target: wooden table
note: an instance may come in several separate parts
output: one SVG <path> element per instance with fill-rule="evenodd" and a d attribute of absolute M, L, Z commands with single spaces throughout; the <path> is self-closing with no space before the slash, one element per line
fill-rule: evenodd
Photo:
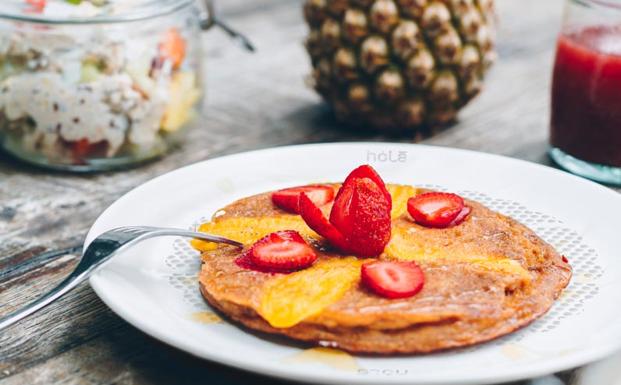
<path fill-rule="evenodd" d="M 214 31 L 205 36 L 204 42 L 208 59 L 206 108 L 183 147 L 161 161 L 128 171 L 87 176 L 52 173 L 16 163 L 9 158 L 0 158 L 0 315 L 31 300 L 57 282 L 72 269 L 79 258 L 76 254 L 59 255 L 41 252 L 80 246 L 90 225 L 105 208 L 128 190 L 153 177 L 187 164 L 226 154 L 266 147 L 314 142 L 349 141 L 412 141 L 408 139 L 341 129 L 314 92 L 305 86 L 303 78 L 309 71 L 309 64 L 301 42 L 307 30 L 301 19 L 300 0 L 229 0 L 221 2 L 222 17 L 251 36 L 259 51 L 253 56 L 233 46 L 221 32 Z M 247 374 L 194 358 L 152 339 L 114 315 L 95 295 L 86 283 L 44 311 L 0 335 L 0 385 L 27 384 L 187 384 L 200 382 L 214 384 L 278 383 L 278 381 Z M 562 0 L 499 0 L 500 28 L 498 48 L 500 59 L 488 78 L 485 92 L 462 112 L 459 123 L 429 139 L 424 143 L 485 151 L 548 164 L 546 139 L 548 130 L 550 77 L 556 33 L 559 29 L 562 7 Z"/>

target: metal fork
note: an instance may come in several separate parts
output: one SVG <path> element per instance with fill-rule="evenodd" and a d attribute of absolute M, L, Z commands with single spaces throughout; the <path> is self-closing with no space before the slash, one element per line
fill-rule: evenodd
<path fill-rule="evenodd" d="M 130 247 L 146 239 L 162 236 L 177 236 L 202 239 L 207 241 L 226 244 L 242 248 L 244 244 L 229 239 L 204 233 L 179 229 L 141 226 L 139 227 L 121 227 L 106 232 L 100 235 L 89 245 L 75 269 L 58 285 L 49 292 L 26 306 L 0 319 L 0 331 L 43 308 L 63 296 L 89 277 L 98 268 L 103 265 L 116 255 Z"/>

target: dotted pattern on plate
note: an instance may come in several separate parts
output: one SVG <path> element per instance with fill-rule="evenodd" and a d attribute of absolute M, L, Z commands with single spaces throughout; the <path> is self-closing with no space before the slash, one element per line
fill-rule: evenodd
<path fill-rule="evenodd" d="M 494 341 L 495 345 L 503 345 L 509 342 L 519 342 L 529 333 L 547 333 L 556 328 L 566 318 L 579 314 L 583 309 L 583 304 L 598 294 L 599 283 L 603 273 L 596 250 L 586 244 L 581 236 L 558 219 L 545 214 L 531 210 L 517 202 L 495 198 L 480 192 L 465 190 L 456 192 L 466 198 L 477 201 L 496 211 L 515 219 L 532 229 L 541 237 L 569 259 L 573 269 L 573 277 L 569 285 L 553 307 L 546 315 L 526 328 Z M 203 311 L 209 308 L 198 291 L 197 274 L 200 269 L 200 259 L 198 253 L 190 245 L 187 239 L 178 238 L 173 241 L 173 253 L 164 260 L 171 271 L 167 278 L 170 285 L 181 292 L 185 301 L 196 311 Z M 423 185 L 419 187 L 440 191 L 447 190 L 439 185 Z M 199 225 L 211 219 L 203 217 L 190 227 L 195 230 Z M 477 346 L 458 350 L 462 352 L 474 350 Z"/>

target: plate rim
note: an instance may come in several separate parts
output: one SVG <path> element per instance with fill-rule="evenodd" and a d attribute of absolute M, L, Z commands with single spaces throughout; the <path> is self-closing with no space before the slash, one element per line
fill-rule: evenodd
<path fill-rule="evenodd" d="M 309 383 L 311 382 L 347 384 L 357 383 L 364 384 L 404 384 L 413 382 L 411 378 L 392 377 L 388 380 L 380 377 L 354 377 L 350 374 L 312 372 L 312 375 L 275 367 L 266 367 L 257 362 L 234 357 L 224 358 L 218 354 L 198 349 L 142 322 L 140 318 L 129 313 L 124 313 L 107 294 L 102 282 L 98 281 L 99 273 L 90 276 L 89 283 L 99 298 L 116 314 L 131 325 L 162 342 L 199 358 L 218 363 L 244 371 L 272 377 Z M 585 183 L 621 202 L 621 195 L 608 187 L 549 166 L 503 155 L 464 149 L 433 145 L 395 142 L 330 142 L 279 146 L 241 152 L 210 158 L 171 170 L 148 180 L 131 189 L 117 199 L 104 210 L 91 225 L 84 242 L 84 250 L 95 236 L 95 230 L 115 209 L 120 202 L 131 197 L 142 189 L 157 183 L 173 174 L 180 173 L 203 164 L 217 160 L 224 161 L 228 159 L 278 151 L 286 151 L 298 148 L 362 147 L 384 147 L 423 148 L 433 151 L 437 150 L 453 152 L 491 159 L 500 159 L 528 167 L 534 167 L 557 176 L 570 179 L 577 183 Z M 588 364 L 601 359 L 621 349 L 621 339 L 616 343 L 609 343 L 572 358 L 555 358 L 542 365 L 530 364 L 531 370 L 501 375 L 497 374 L 459 381 L 459 384 L 489 384 L 535 378 Z M 428 385 L 451 385 L 458 383 L 454 381 L 431 381 Z"/>

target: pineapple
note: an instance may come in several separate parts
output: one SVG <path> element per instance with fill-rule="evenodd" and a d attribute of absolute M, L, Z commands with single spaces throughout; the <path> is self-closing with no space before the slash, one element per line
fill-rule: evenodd
<path fill-rule="evenodd" d="M 444 125 L 454 120 L 459 109 L 480 92 L 484 73 L 495 60 L 493 24 L 494 20 L 493 0 L 305 0 L 304 16 L 311 29 L 305 44 L 313 65 L 312 77 L 314 88 L 332 107 L 338 119 L 348 123 L 393 131 L 411 130 L 421 126 L 435 126 Z"/>

